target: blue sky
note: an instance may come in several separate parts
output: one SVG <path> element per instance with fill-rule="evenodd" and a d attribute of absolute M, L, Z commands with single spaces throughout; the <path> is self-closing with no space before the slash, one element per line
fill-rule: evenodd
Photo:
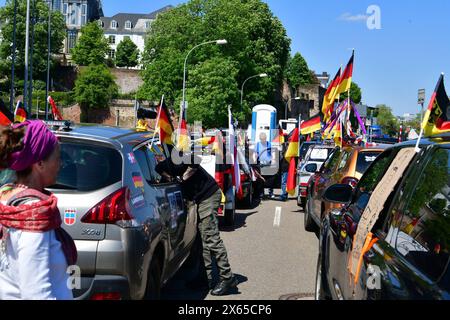
<path fill-rule="evenodd" d="M 450 42 L 448 37 L 450 29 L 450 1 L 446 0 L 333 0 L 265 0 L 275 15 L 280 18 L 292 40 L 292 54 L 299 52 L 306 58 L 310 68 L 318 72 L 326 71 L 333 76 L 341 64 L 346 64 L 351 54 L 350 48 L 356 48 L 353 80 L 359 84 L 363 91 L 363 102 L 369 105 L 386 104 L 393 108 L 395 114 L 414 113 L 419 111 L 417 104 L 417 90 L 424 87 L 427 92 L 427 104 L 441 71 L 450 76 Z M 185 2 L 177 0 L 103 0 L 104 14 L 109 16 L 119 12 L 136 13 L 148 13 L 170 4 L 175 5 Z M 381 30 L 369 30 L 366 24 L 367 8 L 371 5 L 377 5 L 381 11 Z M 0 6 L 5 1 L 0 0 Z"/>

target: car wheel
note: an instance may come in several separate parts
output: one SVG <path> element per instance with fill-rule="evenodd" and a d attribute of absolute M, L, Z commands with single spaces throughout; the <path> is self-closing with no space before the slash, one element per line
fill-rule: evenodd
<path fill-rule="evenodd" d="M 246 207 L 247 208 L 251 208 L 253 204 L 253 189 L 252 185 L 250 185 L 248 194 L 245 198 L 244 200 L 244 204 Z"/>
<path fill-rule="evenodd" d="M 151 263 L 147 282 L 147 286 L 145 296 L 145 300 L 160 300 L 161 292 L 161 268 L 159 260 L 155 257 L 154 256 Z"/>
<path fill-rule="evenodd" d="M 297 200 L 297 204 L 300 208 L 302 205 L 302 203 L 300 191 L 300 187 L 298 187 L 298 190 L 297 195 L 298 193 Z"/>
<path fill-rule="evenodd" d="M 310 199 L 309 198 L 304 207 L 304 227 L 306 231 L 310 232 L 314 232 L 315 230 L 315 223 L 311 217 L 310 212 L 310 210 L 308 210 L 309 206 Z"/>
<path fill-rule="evenodd" d="M 324 268 L 322 256 L 321 252 L 322 248 L 319 248 L 319 252 L 316 271 L 315 293 L 315 300 L 329 300 L 330 298 L 329 294 L 327 293 L 326 286 L 327 288 L 326 282 Z"/>
<path fill-rule="evenodd" d="M 225 211 L 224 222 L 226 226 L 234 226 L 235 220 L 235 209 L 226 209 Z"/>

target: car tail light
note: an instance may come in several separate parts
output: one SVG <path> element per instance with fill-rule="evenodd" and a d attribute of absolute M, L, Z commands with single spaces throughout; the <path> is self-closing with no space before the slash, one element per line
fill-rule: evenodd
<path fill-rule="evenodd" d="M 129 202 L 130 194 L 129 189 L 125 187 L 117 191 L 105 198 L 97 204 L 86 213 L 80 221 L 84 223 L 97 224 L 114 224 L 119 221 L 123 221 L 132 220 L 132 217 L 130 213 Z"/>
<path fill-rule="evenodd" d="M 94 294 L 91 298 L 91 300 L 121 300 L 121 294 L 118 292 L 113 292 L 109 293 L 98 293 Z"/>
<path fill-rule="evenodd" d="M 348 184 L 354 188 L 356 187 L 359 181 L 359 180 L 353 177 L 346 177 L 342 179 L 342 184 Z"/>

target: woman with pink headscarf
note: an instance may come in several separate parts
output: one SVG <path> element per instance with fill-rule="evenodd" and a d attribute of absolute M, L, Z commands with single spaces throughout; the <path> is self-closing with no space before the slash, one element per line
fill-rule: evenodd
<path fill-rule="evenodd" d="M 44 189 L 55 184 L 60 165 L 60 148 L 57 138 L 46 126 L 41 120 L 26 122 L 9 127 L 0 127 L 0 169 L 10 169 L 16 172 L 15 182 L 0 187 L 0 299 L 31 299 L 35 300 L 52 299 L 73 299 L 67 271 L 68 266 L 75 264 L 77 259 L 75 244 L 68 234 L 61 227 L 61 220 L 56 197 Z"/>

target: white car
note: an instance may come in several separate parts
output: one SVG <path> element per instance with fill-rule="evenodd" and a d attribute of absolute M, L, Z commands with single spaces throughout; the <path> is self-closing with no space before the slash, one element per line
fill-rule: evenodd
<path fill-rule="evenodd" d="M 320 169 L 323 164 L 328 158 L 334 149 L 334 146 L 328 145 L 311 145 L 306 154 L 305 159 L 300 165 L 297 171 L 299 178 L 299 187 L 298 191 L 297 202 L 298 206 L 305 207 L 306 202 L 307 190 L 308 183 L 311 177 Z"/>

